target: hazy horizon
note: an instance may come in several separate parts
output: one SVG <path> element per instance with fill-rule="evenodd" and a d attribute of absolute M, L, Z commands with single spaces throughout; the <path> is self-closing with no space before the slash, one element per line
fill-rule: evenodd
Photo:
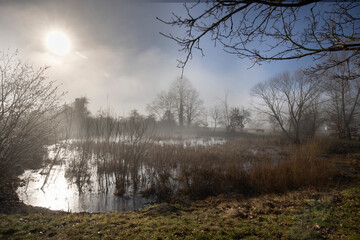
<path fill-rule="evenodd" d="M 170 19 L 172 12 L 181 13 L 184 9 L 181 2 L 176 3 L 135 1 L 106 1 L 106 4 L 95 1 L 50 1 L 39 0 L 30 2 L 24 1 L 0 1 L 0 30 L 2 34 L 0 41 L 0 51 L 18 51 L 21 59 L 37 67 L 50 66 L 47 75 L 61 85 L 60 90 L 66 92 L 65 101 L 70 104 L 76 97 L 85 97 L 89 99 L 89 108 L 94 115 L 100 109 L 110 108 L 112 112 L 118 115 L 128 114 L 133 108 L 146 115 L 145 107 L 162 91 L 167 90 L 172 82 L 181 75 L 181 69 L 177 68 L 177 60 L 185 57 L 184 53 L 178 51 L 179 47 L 176 43 L 160 35 L 159 32 L 170 33 L 177 33 L 178 30 L 160 22 L 155 18 Z M 199 92 L 207 107 L 214 105 L 224 96 L 224 90 L 229 91 L 229 105 L 248 107 L 251 101 L 249 90 L 257 83 L 286 70 L 292 71 L 311 62 L 306 59 L 297 61 L 275 62 L 253 67 L 251 62 L 226 53 L 207 38 L 202 41 L 205 57 L 196 51 L 185 69 L 184 74 Z M 63 33 L 69 40 L 69 51 L 63 55 L 52 53 L 46 43 L 47 36 L 54 31 Z"/>

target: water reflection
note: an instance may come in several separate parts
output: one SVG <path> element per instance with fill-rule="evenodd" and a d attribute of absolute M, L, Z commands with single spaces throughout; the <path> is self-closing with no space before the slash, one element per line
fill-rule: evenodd
<path fill-rule="evenodd" d="M 155 200 L 143 198 L 136 194 L 131 196 L 121 197 L 115 196 L 111 188 L 108 193 L 99 192 L 92 187 L 87 185 L 87 187 L 83 193 L 79 193 L 76 184 L 70 184 L 65 177 L 65 165 L 60 166 L 54 166 L 46 185 L 41 189 L 46 176 L 42 174 L 42 170 L 35 171 L 33 170 L 26 171 L 21 177 L 25 182 L 25 184 L 17 189 L 18 196 L 25 204 L 48 208 L 52 210 L 60 210 L 74 212 L 99 212 L 126 211 L 138 209 L 147 206 L 154 202 Z"/>
<path fill-rule="evenodd" d="M 154 180 L 163 181 L 162 175 L 169 177 L 169 181 L 174 181 L 169 176 L 176 176 L 177 164 L 163 169 L 167 163 L 158 163 L 159 154 L 154 154 L 155 158 L 146 164 L 142 161 L 145 155 L 140 155 L 139 152 L 147 153 L 148 146 L 139 141 L 135 141 L 131 144 L 127 141 L 104 142 L 91 140 L 89 141 L 68 140 L 48 147 L 48 165 L 42 169 L 25 171 L 21 178 L 25 184 L 17 189 L 20 200 L 29 205 L 44 207 L 54 210 L 60 210 L 74 212 L 100 212 L 127 211 L 142 208 L 155 202 L 156 197 L 144 198 L 137 193 L 141 190 L 150 187 Z M 186 147 L 215 145 L 225 143 L 224 139 L 209 138 L 211 139 L 172 140 L 154 142 L 157 146 L 176 145 Z M 169 148 L 170 153 L 178 148 Z"/>

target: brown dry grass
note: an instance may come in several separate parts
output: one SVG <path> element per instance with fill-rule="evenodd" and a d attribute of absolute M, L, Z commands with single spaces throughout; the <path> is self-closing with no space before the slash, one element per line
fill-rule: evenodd
<path fill-rule="evenodd" d="M 156 195 L 159 199 L 168 200 L 183 196 L 187 196 L 193 199 L 202 199 L 208 196 L 214 196 L 219 194 L 232 192 L 250 196 L 268 193 L 281 193 L 293 190 L 311 187 L 321 187 L 329 184 L 337 175 L 337 170 L 333 161 L 326 157 L 327 153 L 334 154 L 339 146 L 339 141 L 327 138 L 319 138 L 300 145 L 290 145 L 278 137 L 250 138 L 233 139 L 225 143 L 206 146 L 195 146 L 175 144 L 154 144 L 137 142 L 133 144 L 125 144 L 121 142 L 88 142 L 92 146 L 87 148 L 87 152 L 96 159 L 98 172 L 102 182 L 106 184 L 111 184 L 111 176 L 115 178 L 118 194 L 124 194 L 130 185 L 135 189 L 141 190 L 144 195 Z M 344 149 L 353 149 L 356 144 L 345 143 Z M 76 149 L 86 149 L 77 144 Z"/>
<path fill-rule="evenodd" d="M 189 196 L 195 199 L 199 199 L 223 193 L 235 192 L 246 195 L 254 195 L 266 193 L 281 193 L 291 190 L 309 187 L 320 187 L 328 184 L 337 174 L 335 165 L 327 159 L 322 157 L 323 151 L 322 143 L 317 140 L 311 141 L 302 145 L 289 145 L 285 147 L 276 144 L 257 140 L 258 141 L 231 141 L 223 145 L 187 147 L 179 146 L 155 146 L 151 148 L 144 162 L 147 167 L 149 182 L 147 193 L 151 192 L 167 200 L 176 193 Z"/>

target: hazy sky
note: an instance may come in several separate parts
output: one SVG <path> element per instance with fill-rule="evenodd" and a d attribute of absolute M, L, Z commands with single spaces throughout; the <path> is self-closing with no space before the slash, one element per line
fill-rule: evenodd
<path fill-rule="evenodd" d="M 51 67 L 48 71 L 48 76 L 61 84 L 61 90 L 67 92 L 65 99 L 69 104 L 76 97 L 86 96 L 90 101 L 90 110 L 94 113 L 109 106 L 116 113 L 121 115 L 135 108 L 144 114 L 146 104 L 152 101 L 160 91 L 167 90 L 169 86 L 181 73 L 176 60 L 185 57 L 184 53 L 178 51 L 179 47 L 176 43 L 160 35 L 159 32 L 172 32 L 176 34 L 177 29 L 173 29 L 157 20 L 156 17 L 170 20 L 171 12 L 182 13 L 184 8 L 181 3 L 119 1 L 96 1 L 90 0 L 76 1 L 72 0 L 66 1 L 15 1 L 6 1 L 0 0 L 0 51 L 19 49 L 21 59 L 38 67 L 46 65 Z M 224 52 L 221 47 L 214 47 L 213 43 L 204 39 L 203 44 L 205 58 L 197 53 L 187 66 L 184 75 L 192 82 L 207 106 L 215 104 L 224 94 L 224 90 L 228 90 L 230 104 L 234 106 L 248 106 L 250 101 L 249 91 L 253 85 L 286 70 L 292 71 L 306 64 L 306 60 L 296 61 L 278 62 L 255 67 L 248 69 L 252 64 L 247 60 L 243 60 Z M 70 45 L 70 52 L 62 56 L 51 53 L 46 45 L 45 40 L 49 33 L 54 31 L 60 32 L 68 37 Z"/>

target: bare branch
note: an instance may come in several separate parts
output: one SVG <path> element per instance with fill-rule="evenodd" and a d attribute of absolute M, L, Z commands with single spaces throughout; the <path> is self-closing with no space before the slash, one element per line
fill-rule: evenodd
<path fill-rule="evenodd" d="M 215 44 L 218 42 L 222 44 L 225 51 L 241 58 L 248 58 L 255 64 L 271 61 L 297 59 L 309 56 L 313 56 L 315 60 L 327 56 L 333 52 L 351 52 L 357 55 L 360 50 L 360 18 L 356 15 L 360 10 L 360 4 L 356 0 L 344 2 L 339 0 L 331 3 L 311 0 L 297 1 L 268 1 L 264 0 L 244 1 L 209 1 L 205 3 L 199 2 L 191 6 L 185 5 L 186 16 L 182 17 L 173 13 L 173 18 L 169 21 L 158 19 L 163 23 L 186 30 L 183 36 L 161 33 L 163 35 L 175 41 L 180 46 L 180 50 L 185 53 L 185 58 L 179 61 L 178 67 L 184 68 L 192 56 L 194 48 L 199 50 L 203 56 L 203 50 L 200 45 L 200 41 L 206 35 L 210 35 Z M 194 13 L 201 9 L 200 15 Z"/>

